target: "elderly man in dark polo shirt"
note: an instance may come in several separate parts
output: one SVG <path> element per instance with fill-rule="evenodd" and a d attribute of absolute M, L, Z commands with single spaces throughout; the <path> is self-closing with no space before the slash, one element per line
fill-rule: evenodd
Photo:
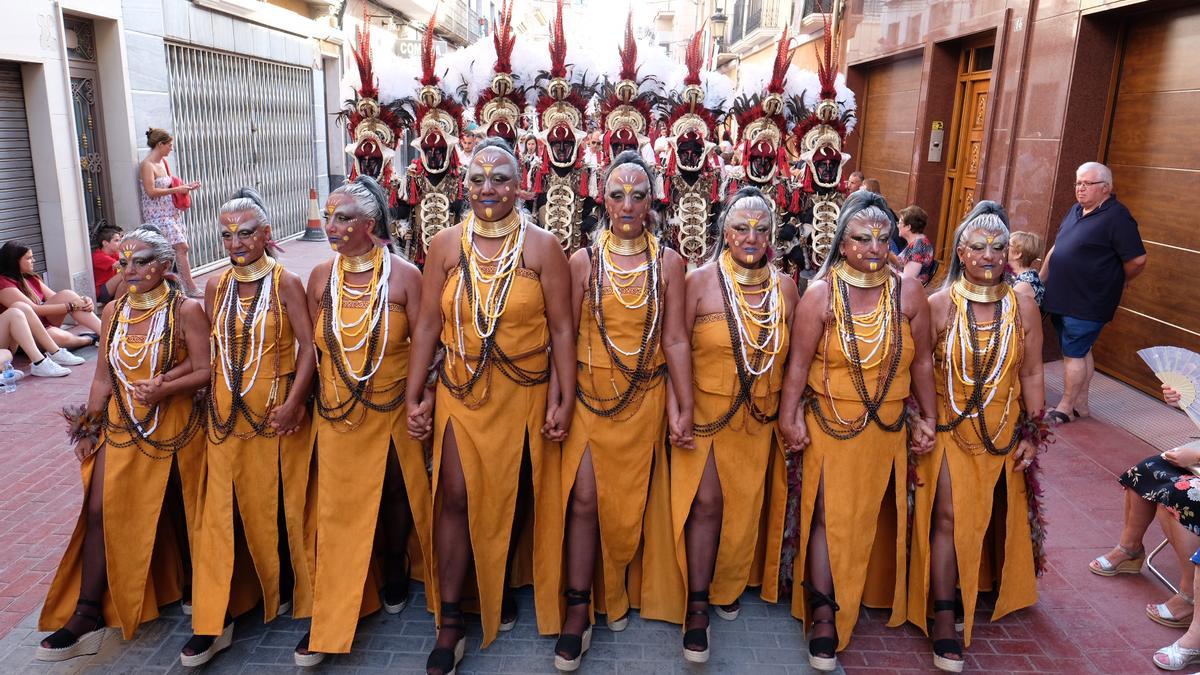
<path fill-rule="evenodd" d="M 1042 308 L 1049 313 L 1059 334 L 1064 361 L 1064 394 L 1058 405 L 1047 413 L 1048 420 L 1062 423 L 1089 415 L 1088 390 L 1095 369 L 1091 349 L 1104 325 L 1113 319 L 1125 286 L 1145 268 L 1146 254 L 1135 219 L 1112 191 L 1112 174 L 1109 168 L 1097 162 L 1088 162 L 1077 168 L 1075 186 L 1076 202 L 1062 222 L 1040 273 L 1046 288 Z"/>

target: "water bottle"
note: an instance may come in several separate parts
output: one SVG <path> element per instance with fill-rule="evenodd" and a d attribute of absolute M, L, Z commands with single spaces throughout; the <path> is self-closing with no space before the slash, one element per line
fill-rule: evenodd
<path fill-rule="evenodd" d="M 0 393 L 15 393 L 17 388 L 17 374 L 10 361 L 5 367 L 1 376 L 0 374 Z"/>

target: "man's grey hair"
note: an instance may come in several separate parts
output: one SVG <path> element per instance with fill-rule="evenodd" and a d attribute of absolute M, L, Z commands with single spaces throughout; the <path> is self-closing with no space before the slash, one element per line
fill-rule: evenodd
<path fill-rule="evenodd" d="M 1080 165 L 1076 171 L 1076 175 L 1089 171 L 1093 171 L 1097 173 L 1098 179 L 1106 183 L 1111 186 L 1113 182 L 1113 178 L 1111 170 L 1105 165 L 1099 162 L 1089 161 Z"/>

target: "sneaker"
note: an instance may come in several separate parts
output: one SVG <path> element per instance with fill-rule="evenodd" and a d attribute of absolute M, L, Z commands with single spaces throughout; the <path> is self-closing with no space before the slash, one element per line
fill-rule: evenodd
<path fill-rule="evenodd" d="M 64 348 L 59 348 L 59 350 L 53 353 L 48 355 L 53 362 L 61 366 L 76 366 L 85 363 L 85 359 L 74 354 Z"/>
<path fill-rule="evenodd" d="M 71 374 L 71 370 L 60 365 L 51 358 L 47 356 L 41 362 L 31 365 L 31 374 L 36 377 L 63 377 Z M 60 349 L 60 352 L 65 351 Z"/>

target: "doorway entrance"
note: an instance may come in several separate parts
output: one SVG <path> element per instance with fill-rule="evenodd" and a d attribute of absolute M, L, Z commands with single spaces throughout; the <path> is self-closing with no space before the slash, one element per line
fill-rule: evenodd
<path fill-rule="evenodd" d="M 951 129 L 942 199 L 940 225 L 938 229 L 939 249 L 944 260 L 954 253 L 949 250 L 956 227 L 975 204 L 978 170 L 982 163 L 981 156 L 989 97 L 994 44 L 963 47 L 960 58 Z"/>

